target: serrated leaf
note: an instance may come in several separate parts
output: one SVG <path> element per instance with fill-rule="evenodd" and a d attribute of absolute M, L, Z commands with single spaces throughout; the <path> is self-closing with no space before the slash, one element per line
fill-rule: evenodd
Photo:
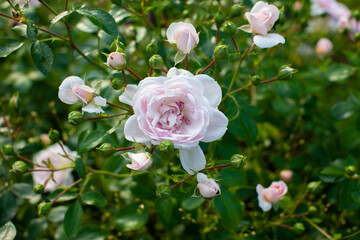
<path fill-rule="evenodd" d="M 6 57 L 13 52 L 20 48 L 23 44 L 24 43 L 20 41 L 15 39 L 5 38 L 0 38 L 0 57 Z"/>
<path fill-rule="evenodd" d="M 37 41 L 31 45 L 31 55 L 34 62 L 38 69 L 45 75 L 47 75 L 51 68 L 53 63 L 53 54 L 51 48 L 46 44 L 43 42 Z"/>
<path fill-rule="evenodd" d="M 37 38 L 37 36 L 38 28 L 34 22 L 35 21 L 29 20 L 26 27 L 26 35 L 29 39 L 34 40 L 38 39 Z"/>
<path fill-rule="evenodd" d="M 5 223 L 4 225 L 0 227 L 0 239 L 5 240 L 11 240 L 15 239 L 15 237 L 17 232 L 15 227 L 13 223 L 9 221 L 10 222 Z"/>
<path fill-rule="evenodd" d="M 63 226 L 64 224 L 64 230 L 67 236 L 72 236 L 76 234 L 79 230 L 81 226 L 82 218 L 83 214 L 83 210 L 81 204 L 77 201 L 70 205 L 70 206 L 66 212 L 65 214 L 64 221 Z"/>
<path fill-rule="evenodd" d="M 81 9 L 76 12 L 86 17 L 94 24 L 103 30 L 107 33 L 114 36 L 117 36 L 118 32 L 116 23 L 113 17 L 108 13 L 102 10 L 98 9 Z"/>
<path fill-rule="evenodd" d="M 51 21 L 50 28 L 52 28 L 57 22 L 73 13 L 75 11 L 69 10 L 64 12 L 63 12 L 59 14 Z"/>
<path fill-rule="evenodd" d="M 107 202 L 104 196 L 98 192 L 92 191 L 90 191 L 82 194 L 81 199 L 85 204 L 89 205 L 93 205 L 98 207 L 102 207 L 106 206 Z"/>

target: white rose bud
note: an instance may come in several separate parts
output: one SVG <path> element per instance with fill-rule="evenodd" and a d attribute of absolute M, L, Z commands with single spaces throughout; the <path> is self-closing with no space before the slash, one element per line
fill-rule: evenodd
<path fill-rule="evenodd" d="M 176 46 L 179 50 L 185 54 L 186 54 L 190 53 L 193 48 L 197 45 L 199 41 L 199 37 L 197 32 L 193 25 L 189 23 L 179 22 L 177 23 L 172 23 L 167 30 L 166 34 L 167 36 L 167 40 L 168 40 L 170 44 L 176 44 Z"/>
<path fill-rule="evenodd" d="M 220 188 L 218 184 L 216 183 L 214 179 L 210 178 L 208 178 L 205 174 L 201 173 L 198 173 L 197 176 L 197 182 L 198 180 L 197 188 L 198 188 L 201 195 L 205 198 L 212 198 L 217 195 L 220 194 Z"/>
<path fill-rule="evenodd" d="M 147 152 L 145 153 L 133 153 L 129 152 L 122 155 L 127 159 L 131 161 L 131 164 L 128 164 L 125 166 L 135 171 L 143 171 L 147 169 L 152 163 L 152 158 L 151 154 Z"/>
<path fill-rule="evenodd" d="M 125 69 L 127 61 L 127 57 L 126 54 L 118 52 L 114 52 L 110 53 L 107 59 L 107 65 L 110 67 L 114 69 L 121 70 Z"/>

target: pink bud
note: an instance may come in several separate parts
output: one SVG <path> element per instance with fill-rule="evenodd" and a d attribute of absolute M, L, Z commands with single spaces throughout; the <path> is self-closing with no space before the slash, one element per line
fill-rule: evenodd
<path fill-rule="evenodd" d="M 197 178 L 198 182 L 197 187 L 199 190 L 201 195 L 205 198 L 211 198 L 219 194 L 220 194 L 220 189 L 219 185 L 215 182 L 215 180 L 211 178 L 207 178 L 207 176 L 206 175 L 202 173 L 198 173 L 197 176 Z"/>
<path fill-rule="evenodd" d="M 74 85 L 72 88 L 72 89 L 74 93 L 81 101 L 85 103 L 89 103 L 92 99 L 94 95 L 94 90 L 91 88 L 85 85 Z"/>
<path fill-rule="evenodd" d="M 327 38 L 322 38 L 317 42 L 316 47 L 316 53 L 319 55 L 323 56 L 328 54 L 332 51 L 333 47 L 333 45 L 331 41 Z"/>
<path fill-rule="evenodd" d="M 262 185 L 258 184 L 256 188 L 258 195 L 259 206 L 264 210 L 262 211 L 268 211 L 271 209 L 272 203 L 279 202 L 277 201 L 281 200 L 288 190 L 288 188 L 285 182 L 281 181 L 274 181 L 268 188 L 264 188 Z"/>
<path fill-rule="evenodd" d="M 125 54 L 123 53 L 115 52 L 111 52 L 107 59 L 107 65 L 112 68 L 120 70 L 123 70 L 126 66 L 127 58 Z"/>
<path fill-rule="evenodd" d="M 300 11 L 302 8 L 303 7 L 302 2 L 298 1 L 296 1 L 293 8 L 294 8 L 294 11 Z"/>
<path fill-rule="evenodd" d="M 283 170 L 280 172 L 280 176 L 282 180 L 287 182 L 291 180 L 293 175 L 293 172 L 291 170 L 287 169 L 288 170 Z"/>
<path fill-rule="evenodd" d="M 133 153 L 129 152 L 122 155 L 129 160 L 131 160 L 132 164 L 128 164 L 125 166 L 135 171 L 143 171 L 147 169 L 152 163 L 152 158 L 150 153 Z"/>
<path fill-rule="evenodd" d="M 199 41 L 199 37 L 197 32 L 193 25 L 189 23 L 179 22 L 177 23 L 172 23 L 167 30 L 166 34 L 167 36 L 167 40 L 168 40 L 170 44 L 176 44 L 176 47 L 182 52 L 186 54 L 190 53 L 191 50 L 197 45 Z"/>

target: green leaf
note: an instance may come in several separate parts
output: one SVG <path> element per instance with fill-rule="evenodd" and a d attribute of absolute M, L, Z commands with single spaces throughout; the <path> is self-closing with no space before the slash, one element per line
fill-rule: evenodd
<path fill-rule="evenodd" d="M 10 222 L 6 222 L 3 226 L 0 227 L 0 239 L 5 240 L 11 240 L 15 239 L 15 237 L 17 232 L 15 227 L 13 223 L 9 221 Z"/>
<path fill-rule="evenodd" d="M 51 28 L 59 21 L 65 17 L 66 17 L 73 13 L 75 11 L 69 10 L 64 12 L 63 12 L 59 14 L 51 21 L 50 28 Z"/>
<path fill-rule="evenodd" d="M 340 201 L 339 208 L 339 210 L 356 210 L 360 208 L 360 203 L 358 200 L 358 193 L 360 189 L 360 185 L 358 181 L 350 180 L 345 180 L 341 185 L 338 197 Z"/>
<path fill-rule="evenodd" d="M 115 218 L 115 226 L 117 230 L 121 232 L 126 231 L 131 231 L 139 229 L 143 227 L 147 223 L 149 216 L 149 211 L 146 207 L 145 209 L 143 204 L 130 204 L 132 205 L 123 206 L 117 214 Z"/>
<path fill-rule="evenodd" d="M 33 187 L 31 184 L 25 183 L 16 183 L 12 185 L 11 190 L 16 196 L 23 198 L 30 198 L 36 196 L 36 194 L 33 189 Z"/>
<path fill-rule="evenodd" d="M 99 228 L 95 226 L 87 227 L 86 227 L 79 232 L 76 237 L 75 240 L 105 240 L 105 239 L 107 235 L 107 231 Z"/>
<path fill-rule="evenodd" d="M 328 69 L 327 74 L 329 81 L 336 82 L 342 82 L 349 78 L 351 76 L 356 72 L 357 68 L 349 65 L 343 64 L 334 64 Z"/>
<path fill-rule="evenodd" d="M 157 212 L 162 223 L 167 227 L 169 227 L 174 221 L 173 212 L 174 206 L 171 198 L 169 198 L 165 200 L 157 200 L 155 208 Z"/>
<path fill-rule="evenodd" d="M 217 178 L 219 181 L 220 185 L 229 186 L 229 187 L 240 186 L 246 183 L 246 179 L 243 171 L 239 171 L 235 169 L 231 168 L 227 168 L 227 169 L 222 170 Z"/>
<path fill-rule="evenodd" d="M 85 130 L 87 131 L 83 131 L 79 136 L 78 141 L 78 153 L 81 154 L 82 154 L 97 146 L 102 140 L 103 139 L 104 131 L 100 130 L 93 130 L 95 131 Z"/>
<path fill-rule="evenodd" d="M 221 195 L 217 196 L 214 198 L 215 208 L 216 210 L 219 214 L 221 218 L 221 222 L 224 227 L 224 228 L 235 231 L 240 223 L 241 220 L 244 212 L 245 207 L 243 202 L 242 202 L 234 195 L 227 190 L 225 189 L 221 189 Z"/>
<path fill-rule="evenodd" d="M 20 41 L 15 39 L 5 38 L 0 38 L 0 57 L 6 57 L 13 52 L 20 48 L 23 44 L 24 43 Z"/>
<path fill-rule="evenodd" d="M 132 180 L 135 184 L 131 188 L 131 192 L 137 197 L 142 198 L 140 199 L 152 200 L 156 199 L 156 186 L 154 182 L 154 181 L 149 174 L 141 174 L 143 175 L 134 176 Z"/>
<path fill-rule="evenodd" d="M 115 36 L 118 34 L 117 27 L 116 23 L 113 17 L 108 13 L 102 10 L 98 9 L 81 9 L 76 12 L 86 17 L 94 24 L 105 31 L 107 33 L 111 35 Z"/>
<path fill-rule="evenodd" d="M 53 54 L 51 48 L 46 44 L 43 42 L 37 41 L 31 45 L 31 55 L 34 62 L 38 69 L 45 75 L 47 75 L 51 68 L 53 63 Z"/>
<path fill-rule="evenodd" d="M 51 209 L 47 217 L 49 221 L 57 223 L 60 222 L 62 222 L 64 219 L 65 214 L 68 208 L 67 206 L 60 206 L 52 208 Z"/>
<path fill-rule="evenodd" d="M 10 191 L 6 191 L 0 195 L 0 226 L 12 219 L 16 214 L 17 212 L 17 202 L 15 197 Z"/>
<path fill-rule="evenodd" d="M 70 206 L 66 212 L 65 214 L 64 223 L 64 230 L 67 236 L 72 236 L 76 234 L 79 230 L 81 226 L 82 218 L 83 214 L 83 210 L 81 204 L 77 201 L 70 205 Z"/>
<path fill-rule="evenodd" d="M 184 52 L 178 51 L 175 56 L 174 58 L 175 64 L 176 65 L 184 60 L 186 56 L 186 54 L 182 53 Z"/>
<path fill-rule="evenodd" d="M 79 177 L 84 179 L 86 177 L 86 173 L 84 164 L 81 158 L 79 156 L 77 159 L 76 157 L 75 163 L 75 167 L 77 172 L 79 176 Z"/>
<path fill-rule="evenodd" d="M 85 204 L 89 205 L 93 205 L 99 207 L 105 207 L 107 203 L 107 202 L 104 196 L 98 192 L 92 191 L 90 191 L 82 194 L 81 199 Z"/>
<path fill-rule="evenodd" d="M 205 200 L 203 197 L 191 197 L 184 199 L 182 202 L 182 206 L 185 210 L 190 211 L 195 209 L 201 205 Z"/>
<path fill-rule="evenodd" d="M 331 110 L 331 116 L 336 120 L 340 120 L 345 119 L 350 117 L 356 113 L 360 110 L 360 106 L 357 102 L 357 101 L 356 97 L 351 95 L 352 96 L 349 96 L 347 100 L 342 102 L 337 102 L 339 103 L 334 104 Z"/>
<path fill-rule="evenodd" d="M 35 21 L 29 20 L 27 24 L 26 31 L 26 36 L 30 39 L 35 41 L 37 38 L 38 27 L 37 26 L 34 22 Z"/>
<path fill-rule="evenodd" d="M 29 226 L 27 227 L 26 240 L 38 239 L 42 239 L 41 237 L 44 231 L 48 228 L 48 224 L 46 219 L 44 218 L 36 218 L 31 220 Z"/>
<path fill-rule="evenodd" d="M 61 196 L 56 202 L 63 202 L 75 199 L 78 195 L 78 189 L 76 188 L 71 188 Z M 48 197 L 50 201 L 52 200 L 60 194 L 66 187 L 60 187 L 57 189 L 48 196 Z"/>
<path fill-rule="evenodd" d="M 247 144 L 247 145 L 252 146 L 253 146 L 256 140 L 257 134 L 257 128 L 256 123 L 246 112 L 241 110 L 239 116 L 239 118 L 231 123 L 229 129 L 234 135 L 243 138 Z"/>

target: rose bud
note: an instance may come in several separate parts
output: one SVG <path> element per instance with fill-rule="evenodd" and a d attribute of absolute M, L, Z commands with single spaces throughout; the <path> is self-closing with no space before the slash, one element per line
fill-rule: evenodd
<path fill-rule="evenodd" d="M 145 153 L 136 153 L 128 152 L 124 154 L 123 153 L 124 158 L 131 161 L 132 163 L 130 164 L 128 164 L 125 166 L 135 171 L 143 171 L 147 169 L 152 163 L 152 158 L 151 154 L 147 152 Z"/>
<path fill-rule="evenodd" d="M 76 125 L 80 124 L 85 121 L 85 120 L 82 114 L 78 111 L 73 111 L 68 114 L 68 122 L 71 124 L 76 126 Z"/>
<path fill-rule="evenodd" d="M 33 189 L 35 193 L 40 194 L 44 193 L 44 185 L 42 184 L 36 184 Z"/>
<path fill-rule="evenodd" d="M 255 86 L 260 85 L 261 81 L 261 79 L 259 75 L 253 75 L 255 76 L 251 76 L 250 80 L 253 85 Z"/>
<path fill-rule="evenodd" d="M 60 137 L 60 133 L 56 130 L 55 129 L 51 129 L 48 134 L 50 140 L 54 142 L 58 142 Z"/>
<path fill-rule="evenodd" d="M 12 145 L 3 145 L 3 151 L 5 155 L 17 156 L 16 155 L 16 154 Z"/>
<path fill-rule="evenodd" d="M 122 88 L 124 84 L 123 80 L 119 78 L 114 78 L 116 79 L 111 79 L 110 83 L 112 88 L 116 90 L 118 90 Z"/>
<path fill-rule="evenodd" d="M 110 53 L 107 59 L 107 64 L 109 67 L 120 71 L 126 69 L 127 57 L 125 53 L 115 52 L 111 52 L 113 53 Z"/>
<path fill-rule="evenodd" d="M 351 166 L 346 166 L 345 169 L 346 174 L 349 176 L 354 176 L 356 172 L 356 167 L 353 165 L 349 165 Z"/>
<path fill-rule="evenodd" d="M 170 152 L 174 150 L 174 143 L 170 140 L 164 139 L 166 140 L 162 140 L 160 143 L 159 148 L 160 151 Z"/>
<path fill-rule="evenodd" d="M 237 29 L 234 23 L 229 21 L 225 23 L 224 26 L 224 33 L 230 36 L 234 36 L 236 33 Z"/>
<path fill-rule="evenodd" d="M 295 69 L 290 67 L 290 65 L 284 65 L 280 67 L 279 70 L 277 77 L 278 80 L 288 80 L 292 78 L 293 74 L 294 74 L 298 71 Z"/>
<path fill-rule="evenodd" d="M 201 173 L 198 173 L 197 176 L 197 182 L 198 180 L 197 188 L 202 196 L 205 198 L 211 198 L 221 193 L 219 185 L 216 183 L 214 179 L 210 178 L 208 178 L 205 174 Z"/>
<path fill-rule="evenodd" d="M 217 60 L 221 60 L 224 59 L 229 56 L 229 52 L 228 50 L 229 46 L 227 45 L 217 45 L 214 50 L 215 59 Z"/>
<path fill-rule="evenodd" d="M 295 233 L 300 234 L 305 230 L 305 228 L 303 224 L 304 223 L 298 222 L 293 225 L 293 229 Z"/>
<path fill-rule="evenodd" d="M 50 210 L 52 206 L 52 204 L 48 202 L 41 202 L 38 206 L 38 214 L 41 215 L 46 215 Z"/>
<path fill-rule="evenodd" d="M 333 45 L 331 41 L 327 38 L 322 38 L 317 42 L 316 47 L 316 53 L 321 56 L 324 56 L 328 54 L 332 51 L 333 47 Z"/>
<path fill-rule="evenodd" d="M 157 45 L 153 42 L 152 42 L 146 46 L 146 51 L 150 57 L 151 56 L 157 54 L 158 50 L 159 50 Z"/>
<path fill-rule="evenodd" d="M 230 18 L 234 18 L 240 16 L 243 8 L 244 7 L 240 4 L 234 4 L 236 5 L 232 5 L 230 9 Z"/>
<path fill-rule="evenodd" d="M 214 20 L 217 28 L 220 29 L 222 25 L 225 22 L 226 18 L 226 17 L 222 12 L 220 8 L 216 14 L 215 13 Z"/>
<path fill-rule="evenodd" d="M 104 154 L 102 155 L 109 156 L 115 153 L 116 151 L 116 149 L 109 143 L 104 143 L 99 147 L 96 149 L 100 151 Z"/>
<path fill-rule="evenodd" d="M 16 161 L 12 166 L 13 171 L 17 174 L 19 173 L 20 174 L 28 172 L 28 169 L 29 171 L 27 164 L 22 161 Z"/>
<path fill-rule="evenodd" d="M 256 190 L 258 195 L 258 199 L 260 208 L 264 211 L 268 211 L 272 208 L 272 203 L 275 203 L 282 199 L 285 194 L 287 193 L 288 189 L 286 183 L 282 181 L 278 181 L 278 182 L 274 181 L 268 188 L 264 188 L 261 184 L 256 185 Z"/>
<path fill-rule="evenodd" d="M 164 64 L 163 60 L 161 56 L 156 54 L 157 55 L 153 55 L 149 60 L 149 64 L 151 68 L 156 69 L 160 69 L 162 68 Z"/>
<path fill-rule="evenodd" d="M 283 170 L 280 172 L 280 176 L 282 180 L 287 182 L 291 180 L 293 175 L 293 172 L 291 170 L 287 169 L 288 170 Z"/>
<path fill-rule="evenodd" d="M 231 157 L 231 161 L 230 162 L 233 167 L 239 169 L 245 166 L 246 165 L 246 161 L 247 157 L 240 154 L 235 154 Z"/>
<path fill-rule="evenodd" d="M 179 50 L 185 54 L 186 54 L 190 53 L 193 48 L 197 45 L 199 41 L 199 37 L 197 32 L 193 25 L 189 23 L 179 22 L 178 23 L 174 23 L 170 24 L 169 28 L 168 28 L 166 33 L 168 42 L 171 44 L 175 44 L 178 50 Z"/>

